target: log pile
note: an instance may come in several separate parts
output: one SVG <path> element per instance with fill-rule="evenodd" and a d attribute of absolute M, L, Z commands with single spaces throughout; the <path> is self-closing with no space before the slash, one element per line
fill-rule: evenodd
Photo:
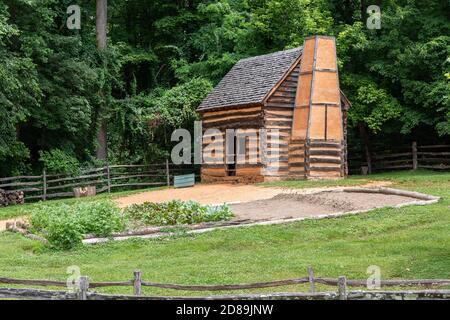
<path fill-rule="evenodd" d="M 2 189 L 0 189 L 0 207 L 4 207 L 10 205 L 19 204 L 23 204 L 24 202 L 24 195 L 23 191 L 6 191 Z"/>

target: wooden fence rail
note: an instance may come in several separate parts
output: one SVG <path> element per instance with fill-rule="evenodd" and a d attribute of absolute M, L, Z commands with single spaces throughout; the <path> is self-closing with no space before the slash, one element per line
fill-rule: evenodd
<path fill-rule="evenodd" d="M 68 174 L 48 175 L 44 169 L 42 175 L 8 177 L 0 178 L 0 189 L 22 191 L 26 201 L 33 200 L 45 200 L 57 198 L 74 196 L 73 188 L 92 186 L 96 186 L 96 193 L 111 192 L 111 190 L 135 188 L 136 187 L 151 187 L 166 186 L 170 185 L 174 175 L 195 172 L 199 170 L 193 166 L 178 166 L 169 164 L 167 160 L 166 163 L 158 163 L 146 165 L 110 165 L 102 167 L 85 170 L 76 175 Z"/>
<path fill-rule="evenodd" d="M 450 145 L 441 144 L 439 145 L 418 145 L 417 142 L 412 142 L 411 146 L 399 146 L 392 150 L 386 151 L 376 151 L 369 155 L 368 154 L 369 159 L 362 159 L 355 156 L 349 151 L 349 167 L 351 173 L 361 173 L 363 167 L 366 167 L 367 173 L 395 170 L 414 170 L 419 169 L 444 170 L 450 170 Z"/>
<path fill-rule="evenodd" d="M 158 297 L 142 296 L 142 287 L 150 287 L 186 291 L 219 291 L 242 290 L 278 287 L 309 283 L 309 293 L 286 293 L 238 295 L 195 297 L 197 299 L 214 299 L 219 298 L 239 299 L 269 297 L 271 294 L 273 299 L 282 298 L 338 299 L 379 298 L 389 299 L 394 297 L 399 298 L 411 295 L 419 298 L 450 299 L 450 290 L 429 290 L 430 287 L 450 286 L 450 279 L 424 279 L 402 280 L 380 280 L 378 291 L 349 291 L 347 287 L 364 287 L 368 286 L 367 280 L 349 280 L 344 276 L 337 278 L 330 278 L 314 277 L 312 267 L 308 267 L 308 277 L 254 283 L 219 285 L 188 285 L 148 282 L 142 280 L 142 275 L 140 271 L 134 271 L 132 279 L 125 281 L 103 282 L 90 282 L 87 276 L 80 277 L 76 287 L 76 292 L 54 291 L 34 289 L 12 288 L 0 288 L 0 298 L 54 299 L 75 299 L 86 300 L 99 299 L 103 300 L 114 299 L 174 299 L 180 297 Z M 48 280 L 33 280 L 6 278 L 0 278 L 0 284 L 63 287 L 68 287 L 68 282 Z M 133 294 L 129 296 L 125 295 L 109 295 L 92 292 L 88 289 L 107 287 L 116 287 L 119 286 L 128 286 L 133 288 Z M 404 286 L 417 287 L 425 286 L 428 290 L 412 290 L 380 291 L 384 287 L 406 287 Z M 338 292 L 315 292 L 315 284 L 320 284 L 338 287 Z"/>

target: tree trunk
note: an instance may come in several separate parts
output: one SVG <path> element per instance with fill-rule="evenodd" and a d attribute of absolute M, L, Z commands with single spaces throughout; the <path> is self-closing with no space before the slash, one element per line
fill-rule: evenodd
<path fill-rule="evenodd" d="M 98 129 L 97 134 L 97 141 L 98 145 L 97 146 L 96 155 L 97 159 L 102 160 L 106 160 L 107 158 L 107 125 L 105 120 L 101 120 L 100 128 Z"/>
<path fill-rule="evenodd" d="M 107 0 L 96 0 L 96 35 L 97 47 L 99 51 L 106 49 L 107 43 Z M 101 120 L 100 126 L 97 133 L 97 149 L 96 153 L 97 159 L 102 160 L 107 160 L 107 125 L 106 120 L 102 119 L 102 112 L 100 112 L 99 117 Z"/>
<path fill-rule="evenodd" d="M 97 47 L 100 51 L 101 50 L 105 49 L 107 45 L 107 32 L 106 34 L 107 26 L 107 0 L 96 0 L 96 33 Z"/>
<path fill-rule="evenodd" d="M 372 168 L 371 153 L 369 135 L 367 129 L 363 123 L 359 123 L 359 126 L 358 124 L 360 134 L 363 144 L 365 157 L 367 164 L 368 170 L 368 174 L 372 174 Z"/>
<path fill-rule="evenodd" d="M 367 7 L 365 2 L 366 2 L 365 0 L 361 0 L 360 7 L 361 16 L 361 20 L 365 22 L 364 23 L 365 25 L 366 17 L 366 13 Z"/>

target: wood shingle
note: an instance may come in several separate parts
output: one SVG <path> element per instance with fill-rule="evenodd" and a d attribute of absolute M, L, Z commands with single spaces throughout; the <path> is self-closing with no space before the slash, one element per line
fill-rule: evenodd
<path fill-rule="evenodd" d="M 269 92 L 285 74 L 301 54 L 302 47 L 292 49 L 254 57 L 246 58 L 238 61 L 213 90 L 204 100 L 197 110 L 202 110 L 225 107 L 248 105 L 262 103 L 264 98 Z"/>

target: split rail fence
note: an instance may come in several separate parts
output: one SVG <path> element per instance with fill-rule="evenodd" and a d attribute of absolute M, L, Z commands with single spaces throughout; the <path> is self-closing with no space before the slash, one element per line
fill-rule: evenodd
<path fill-rule="evenodd" d="M 98 193 L 137 188 L 167 186 L 173 184 L 173 176 L 195 172 L 197 179 L 199 175 L 199 168 L 194 166 L 177 166 L 166 161 L 166 163 L 143 165 L 111 165 L 82 171 L 79 175 L 67 174 L 51 175 L 43 171 L 41 175 L 6 177 L 0 178 L 0 189 L 23 191 L 26 201 L 35 200 L 44 200 L 74 196 L 73 187 L 95 186 Z M 392 150 L 377 151 L 364 159 L 354 156 L 350 149 L 349 156 L 349 170 L 351 174 L 360 174 L 363 167 L 371 166 L 369 172 L 380 172 L 394 170 L 428 169 L 435 170 L 450 170 L 450 145 L 419 145 L 414 141 L 410 146 L 400 146 Z"/>
<path fill-rule="evenodd" d="M 353 156 L 351 150 L 349 153 L 349 172 L 355 174 L 360 174 L 362 170 L 362 167 L 370 167 L 369 173 L 396 170 L 409 170 L 426 169 L 443 171 L 444 170 L 450 170 L 450 145 L 443 144 L 441 145 L 418 145 L 415 141 L 409 146 L 399 146 L 391 150 L 385 150 L 373 152 L 370 156 L 361 158 Z"/>
<path fill-rule="evenodd" d="M 178 175 L 196 172 L 198 178 L 198 170 L 193 166 L 172 165 L 167 160 L 165 163 L 144 165 L 108 165 L 103 167 L 86 170 L 77 175 L 67 174 L 51 175 L 43 171 L 41 175 L 31 176 L 20 176 L 0 178 L 0 188 L 8 191 L 12 190 L 24 192 L 25 201 L 54 199 L 74 196 L 73 188 L 80 187 L 95 186 L 97 194 L 101 193 L 134 188 L 140 188 L 164 186 L 170 186 L 173 182 L 174 175 Z"/>
<path fill-rule="evenodd" d="M 376 290 L 350 290 L 349 287 L 367 287 L 367 280 L 348 280 L 344 275 L 337 278 L 329 278 L 315 277 L 313 269 L 309 267 L 307 276 L 300 278 L 244 284 L 216 285 L 188 285 L 157 283 L 142 280 L 142 275 L 140 271 L 134 271 L 132 279 L 126 281 L 108 282 L 89 282 L 89 277 L 81 276 L 74 286 L 75 290 L 69 291 L 63 291 L 22 288 L 0 288 L 0 298 L 78 300 L 151 300 L 196 299 L 200 300 L 223 299 L 250 300 L 255 299 L 262 299 L 335 300 L 347 300 L 370 299 L 386 300 L 397 299 L 450 299 L 450 289 L 429 289 L 435 287 L 450 287 L 450 279 L 380 280 L 378 284 L 380 288 Z M 187 291 L 205 291 L 203 292 L 244 290 L 287 286 L 300 284 L 309 284 L 309 292 L 292 292 L 224 295 L 196 296 L 188 296 L 184 297 L 178 296 L 148 296 L 142 295 L 142 287 L 148 287 Z M 68 283 L 63 281 L 43 280 L 30 280 L 6 278 L 0 278 L 0 284 L 58 287 L 68 288 Z M 114 295 L 94 292 L 90 289 L 128 286 L 133 288 L 132 295 Z M 380 290 L 385 287 L 423 287 L 428 288 L 423 290 Z M 337 286 L 337 291 L 330 291 L 320 292 L 316 291 L 316 284 L 332 286 Z"/>

